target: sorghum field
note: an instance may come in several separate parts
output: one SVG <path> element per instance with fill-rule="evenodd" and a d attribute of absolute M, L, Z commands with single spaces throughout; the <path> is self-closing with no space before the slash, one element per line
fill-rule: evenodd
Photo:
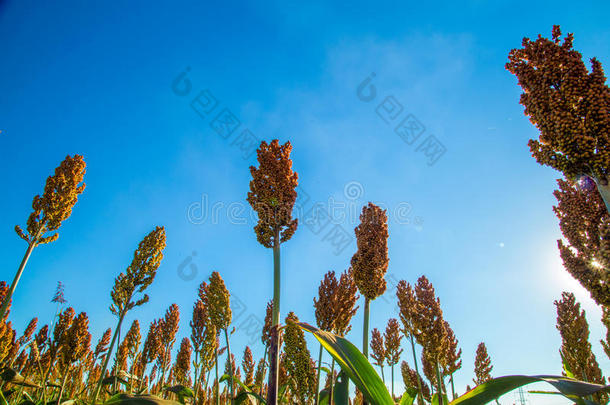
<path fill-rule="evenodd" d="M 189 308 L 172 304 L 172 296 L 186 291 L 167 292 L 167 310 L 149 323 L 139 323 L 138 316 L 146 311 L 151 286 L 164 269 L 164 252 L 168 243 L 164 224 L 150 224 L 149 232 L 133 242 L 133 255 L 122 271 L 116 269 L 107 304 L 114 323 L 103 324 L 67 301 L 61 281 L 51 301 L 57 311 L 52 319 L 40 319 L 36 306 L 12 298 L 29 276 L 28 261 L 43 249 L 50 251 L 61 234 L 87 232 L 70 225 L 70 217 L 79 215 L 79 201 L 93 184 L 87 181 L 87 156 L 73 153 L 57 164 L 13 233 L 24 242 L 23 258 L 14 273 L 4 268 L 0 285 L 0 350 L 1 380 L 0 405 L 67 404 L 147 405 L 294 404 L 402 404 L 490 404 L 533 383 L 545 383 L 546 390 L 529 398 L 560 398 L 578 404 L 608 404 L 610 388 L 596 356 L 610 356 L 610 290 L 608 284 L 610 259 L 610 93 L 600 60 L 587 60 L 573 47 L 574 37 L 554 25 L 549 36 L 526 39 L 506 56 L 506 75 L 513 75 L 522 93 L 519 101 L 539 137 L 528 142 L 531 153 L 537 163 L 555 170 L 558 176 L 555 205 L 547 207 L 556 215 L 562 236 L 557 249 L 566 271 L 585 288 L 603 311 L 602 323 L 609 333 L 601 342 L 604 352 L 594 353 L 587 318 L 574 294 L 566 291 L 554 303 L 562 364 L 547 375 L 518 374 L 503 376 L 494 373 L 493 358 L 481 336 L 473 364 L 463 362 L 460 338 L 443 312 L 443 300 L 428 277 L 413 270 L 390 291 L 386 279 L 390 262 L 388 212 L 373 201 L 359 206 L 359 224 L 352 230 L 357 247 L 343 271 L 328 271 L 322 279 L 308 279 L 319 291 L 311 300 L 315 317 L 311 319 L 284 307 L 281 294 L 281 277 L 291 269 L 282 267 L 281 255 L 294 249 L 290 239 L 304 227 L 293 213 L 299 192 L 299 169 L 292 159 L 300 153 L 290 142 L 271 139 L 257 143 L 254 166 L 242 165 L 251 182 L 242 194 L 257 221 L 250 235 L 268 255 L 273 284 L 260 287 L 273 293 L 259 306 L 267 311 L 256 339 L 264 348 L 262 357 L 256 357 L 251 347 L 234 344 L 235 327 L 232 321 L 232 292 L 223 270 L 215 271 L 197 286 L 196 299 Z M 371 310 L 383 296 L 399 309 L 396 316 L 373 320 L 382 328 L 372 327 Z M 32 320 L 23 331 L 13 326 L 13 314 L 27 314 Z M 468 387 L 456 386 L 455 376 L 468 376 Z M 91 333 L 92 325 L 106 329 L 102 335 Z M 180 329 L 180 320 L 188 319 L 189 330 Z M 175 85 L 190 87 L 183 77 Z M 299 285 L 289 285 L 284 291 L 298 290 Z M 490 328 L 499 319 L 486 319 Z M 357 321 L 361 334 L 351 330 Z"/>

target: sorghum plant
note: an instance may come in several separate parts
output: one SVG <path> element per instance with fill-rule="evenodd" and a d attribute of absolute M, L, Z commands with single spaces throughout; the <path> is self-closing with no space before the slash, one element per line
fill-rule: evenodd
<path fill-rule="evenodd" d="M 33 249 L 39 245 L 53 242 L 58 239 L 59 233 L 46 234 L 58 230 L 62 222 L 70 217 L 73 208 L 77 201 L 78 197 L 84 190 L 86 184 L 81 184 L 84 177 L 86 165 L 82 156 L 77 155 L 73 157 L 67 156 L 55 170 L 55 174 L 47 179 L 42 196 L 36 195 L 33 200 L 32 207 L 33 211 L 27 221 L 27 226 L 25 231 L 19 226 L 15 226 L 16 233 L 29 245 L 8 291 L 4 297 L 0 309 L 0 320 L 4 317 L 15 289 L 25 268 Z"/>
<path fill-rule="evenodd" d="M 281 146 L 276 138 L 270 143 L 263 141 L 257 151 L 258 168 L 251 166 L 250 170 L 252 177 L 248 194 L 247 200 L 258 215 L 258 222 L 254 229 L 258 240 L 264 247 L 273 249 L 274 267 L 273 311 L 270 350 L 271 363 L 269 376 L 267 405 L 276 405 L 278 392 L 279 342 L 280 302 L 280 280 L 281 276 L 280 257 L 280 245 L 290 239 L 297 229 L 298 220 L 292 218 L 292 211 L 297 197 L 296 188 L 298 184 L 298 174 L 292 170 L 292 162 L 290 155 L 292 148 L 290 141 Z"/>
<path fill-rule="evenodd" d="M 143 293 L 149 285 L 153 282 L 158 268 L 163 257 L 163 250 L 166 245 L 166 239 L 164 227 L 157 227 L 142 240 L 134 253 L 134 257 L 131 263 L 125 272 L 120 274 L 115 280 L 115 284 L 111 292 L 111 297 L 113 302 L 110 307 L 110 312 L 118 318 L 118 322 L 115 331 L 102 367 L 100 376 L 95 393 L 93 397 L 93 403 L 95 403 L 101 389 L 103 377 L 108 366 L 109 359 L 115 344 L 124 318 L 128 311 L 137 306 L 140 306 L 149 301 L 148 295 Z M 135 294 L 144 294 L 139 299 L 135 300 Z"/>

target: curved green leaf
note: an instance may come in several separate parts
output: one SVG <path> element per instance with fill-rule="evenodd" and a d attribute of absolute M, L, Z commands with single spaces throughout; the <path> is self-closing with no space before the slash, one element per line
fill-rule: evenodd
<path fill-rule="evenodd" d="M 401 398 L 399 405 L 412 405 L 414 402 L 416 398 L 418 391 L 417 389 L 410 387 L 412 388 L 407 388 L 407 389 Z"/>
<path fill-rule="evenodd" d="M 376 405 L 394 405 L 394 402 L 383 382 L 374 369 L 361 352 L 350 342 L 346 339 L 335 335 L 329 332 L 323 331 L 306 323 L 297 323 L 302 329 L 313 334 L 316 338 L 338 363 L 343 371 L 350 380 L 352 380 L 368 401 Z"/>
<path fill-rule="evenodd" d="M 546 382 L 554 386 L 562 395 L 571 400 L 583 404 L 588 402 L 582 398 L 596 393 L 610 391 L 610 386 L 599 385 L 576 380 L 561 376 L 543 375 L 533 376 L 515 375 L 496 378 L 489 381 L 478 386 L 450 403 L 450 405 L 480 405 L 492 401 L 501 396 L 515 389 L 528 384 L 536 382 Z"/>

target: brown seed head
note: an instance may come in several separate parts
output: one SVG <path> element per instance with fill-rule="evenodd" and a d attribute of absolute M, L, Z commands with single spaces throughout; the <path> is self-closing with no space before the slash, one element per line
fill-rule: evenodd
<path fill-rule="evenodd" d="M 248 194 L 247 200 L 258 215 L 258 222 L 254 229 L 259 243 L 268 248 L 272 248 L 276 244 L 285 242 L 291 238 L 298 226 L 298 219 L 292 219 L 292 211 L 297 197 L 296 188 L 298 184 L 298 174 L 292 170 L 292 162 L 290 155 L 292 148 L 290 141 L 281 146 L 276 138 L 270 143 L 263 141 L 257 151 L 257 157 L 259 164 L 258 168 L 251 166 L 250 170 L 252 177 Z M 276 235 L 280 236 L 278 241 Z"/>
<path fill-rule="evenodd" d="M 325 275 L 318 289 L 318 298 L 314 298 L 314 304 L 316 321 L 319 328 L 326 331 L 332 331 L 334 327 L 335 317 L 335 313 L 337 309 L 337 294 L 338 282 L 333 271 L 329 271 Z"/>
<path fill-rule="evenodd" d="M 352 329 L 350 323 L 358 308 L 359 307 L 355 305 L 360 296 L 357 293 L 358 289 L 355 283 L 352 271 L 346 271 L 341 274 L 336 293 L 336 309 L 334 325 L 332 332 L 337 335 L 343 337 Z"/>
<path fill-rule="evenodd" d="M 385 347 L 382 335 L 377 328 L 373 328 L 371 332 L 371 339 L 370 343 L 371 351 L 371 357 L 374 361 L 373 365 L 374 364 L 378 366 L 383 367 L 385 363 L 386 356 Z"/>
<path fill-rule="evenodd" d="M 479 385 L 492 379 L 490 374 L 493 367 L 491 364 L 491 360 L 487 352 L 486 345 L 482 342 L 478 346 L 476 351 L 475 362 L 475 374 L 476 378 L 473 380 L 476 385 Z"/>
<path fill-rule="evenodd" d="M 610 307 L 610 216 L 602 199 L 597 190 L 578 189 L 574 183 L 564 180 L 558 180 L 559 189 L 553 192 L 559 203 L 553 209 L 558 218 L 561 231 L 567 241 L 557 241 L 565 269 L 588 290 L 595 302 L 604 307 Z"/>
<path fill-rule="evenodd" d="M 387 271 L 389 261 L 387 243 L 388 235 L 387 216 L 386 211 L 382 209 L 374 204 L 369 202 L 368 206 L 364 206 L 360 218 L 361 223 L 355 229 L 358 249 L 351 260 L 351 265 L 353 269 L 353 274 L 355 282 L 361 294 L 365 296 L 368 300 L 373 300 L 385 292 L 386 286 L 385 275 Z"/>
<path fill-rule="evenodd" d="M 261 339 L 263 344 L 267 346 L 270 345 L 271 337 L 272 323 L 273 305 L 273 301 L 268 301 L 266 308 L 266 312 L 263 325 Z"/>
<path fill-rule="evenodd" d="M 242 360 L 242 367 L 244 374 L 244 381 L 243 381 L 246 386 L 251 387 L 254 383 L 254 376 L 256 363 L 254 362 L 252 352 L 248 345 L 246 346 Z"/>
<path fill-rule="evenodd" d="M 384 335 L 385 343 L 385 357 L 389 366 L 392 366 L 399 363 L 401 353 L 404 351 L 400 347 L 400 343 L 402 338 L 398 321 L 394 318 L 390 318 L 388 322 Z"/>
<path fill-rule="evenodd" d="M 557 310 L 557 329 L 559 330 L 562 340 L 562 345 L 560 349 L 560 353 L 566 365 L 577 379 L 599 384 L 605 384 L 605 380 L 591 347 L 589 340 L 589 329 L 584 310 L 581 310 L 580 305 L 575 299 L 572 293 L 563 292 L 561 300 L 554 302 Z M 596 402 L 605 403 L 607 400 L 607 395 L 595 395 Z"/>
<path fill-rule="evenodd" d="M 177 383 L 185 385 L 188 384 L 189 375 L 190 371 L 190 361 L 192 352 L 192 348 L 190 342 L 188 338 L 183 338 L 181 342 L 180 348 L 177 354 L 176 359 L 176 363 L 174 367 L 174 377 Z"/>
<path fill-rule="evenodd" d="M 562 41 L 560 26 L 554 26 L 551 40 L 540 36 L 534 41 L 524 37 L 521 49 L 513 49 L 510 53 L 506 69 L 517 76 L 520 85 L 524 91 L 519 102 L 525 106 L 525 113 L 540 132 L 540 140 L 530 140 L 529 145 L 533 155 L 540 164 L 547 165 L 562 172 L 568 179 L 583 174 L 590 176 L 606 185 L 610 161 L 610 89 L 605 83 L 606 79 L 600 62 L 596 58 L 591 59 L 591 72 L 588 71 L 580 53 L 573 49 L 573 34 L 568 34 Z"/>

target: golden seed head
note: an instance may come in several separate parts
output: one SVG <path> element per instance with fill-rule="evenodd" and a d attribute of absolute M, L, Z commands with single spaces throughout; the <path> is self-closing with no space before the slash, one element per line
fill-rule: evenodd
<path fill-rule="evenodd" d="M 371 357 L 374 361 L 375 365 L 382 367 L 385 365 L 386 356 L 385 347 L 382 335 L 377 328 L 373 328 L 371 332 L 371 339 L 370 343 L 371 351 Z"/>
<path fill-rule="evenodd" d="M 574 374 L 575 378 L 581 380 L 599 384 L 604 384 L 606 383 L 589 341 L 589 328 L 585 313 L 582 309 L 572 293 L 563 292 L 561 300 L 554 302 L 557 310 L 557 329 L 559 330 L 562 340 L 560 351 L 563 361 L 570 371 Z M 596 402 L 603 403 L 607 403 L 607 395 L 596 395 Z"/>
<path fill-rule="evenodd" d="M 66 367 L 81 359 L 90 351 L 91 335 L 88 330 L 89 320 L 86 313 L 82 312 L 72 321 L 70 326 L 64 334 L 62 334 L 61 341 L 62 350 L 61 351 L 63 363 Z"/>
<path fill-rule="evenodd" d="M 332 331 L 334 326 L 335 317 L 335 313 L 337 309 L 337 294 L 338 282 L 333 271 L 329 271 L 324 277 L 318 289 L 318 298 L 314 298 L 314 304 L 316 321 L 319 328 L 326 331 Z"/>
<path fill-rule="evenodd" d="M 394 318 L 390 318 L 388 322 L 384 335 L 385 343 L 385 357 L 389 366 L 393 365 L 398 364 L 401 355 L 403 351 L 400 347 L 400 343 L 402 338 L 398 321 Z"/>
<path fill-rule="evenodd" d="M 79 195 L 84 191 L 85 183 L 81 184 L 84 178 L 86 166 L 82 156 L 76 155 L 72 157 L 68 155 L 55 170 L 55 174 L 47 178 L 43 194 L 34 196 L 32 206 L 33 210 L 27 221 L 26 232 L 18 226 L 15 227 L 17 234 L 28 243 L 41 244 L 49 243 L 57 239 L 58 233 L 44 237 L 45 233 L 57 230 L 63 221 L 69 218 Z"/>
<path fill-rule="evenodd" d="M 265 316 L 264 321 L 261 338 L 263 344 L 267 346 L 270 345 L 271 339 L 272 322 L 273 308 L 273 302 L 272 300 L 267 303 Z"/>
<path fill-rule="evenodd" d="M 132 303 L 131 299 L 135 293 L 142 293 L 152 282 L 163 257 L 163 251 L 166 245 L 166 236 L 164 227 L 156 227 L 153 231 L 148 234 L 140 243 L 134 254 L 133 260 L 125 272 L 119 274 L 115 280 L 115 284 L 111 293 L 113 303 L 110 308 L 111 312 L 118 316 L 122 313 L 136 306 L 140 306 L 148 301 L 149 297 L 145 294 L 138 300 Z"/>
<path fill-rule="evenodd" d="M 213 272 L 210 277 L 207 289 L 207 300 L 209 307 L 209 315 L 218 332 L 228 328 L 232 319 L 232 312 L 230 306 L 230 295 L 225 285 L 223 280 L 218 272 Z"/>
<path fill-rule="evenodd" d="M 174 377 L 177 383 L 180 384 L 187 385 L 188 384 L 190 369 L 190 364 L 192 349 L 190 342 L 188 338 L 183 338 L 178 352 L 176 356 L 176 362 L 174 368 Z"/>
<path fill-rule="evenodd" d="M 296 188 L 298 184 L 298 174 L 292 170 L 292 162 L 290 155 L 292 148 L 290 141 L 281 146 L 276 138 L 270 143 L 263 141 L 257 151 L 257 157 L 259 164 L 258 168 L 251 166 L 250 170 L 252 177 L 248 194 L 247 200 L 258 215 L 258 222 L 254 229 L 259 243 L 268 248 L 272 248 L 276 244 L 285 242 L 291 238 L 298 226 L 298 219 L 292 219 L 292 211 L 297 197 Z"/>
<path fill-rule="evenodd" d="M 246 346 L 242 360 L 242 367 L 244 374 L 244 381 L 243 381 L 246 386 L 251 387 L 254 383 L 254 376 L 256 364 L 253 359 L 252 351 L 249 346 Z"/>
<path fill-rule="evenodd" d="M 493 367 L 491 364 L 491 360 L 487 352 L 486 345 L 482 341 L 478 346 L 476 351 L 475 360 L 475 374 L 476 378 L 473 380 L 476 385 L 479 385 L 483 383 L 492 379 L 490 374 Z"/>
<path fill-rule="evenodd" d="M 285 321 L 286 325 L 284 336 L 284 341 L 285 365 L 289 378 L 291 389 L 295 397 L 297 403 L 305 404 L 314 394 L 312 388 L 315 383 L 311 380 L 313 376 L 315 382 L 315 373 L 312 373 L 312 363 L 310 353 L 307 347 L 303 331 L 297 324 L 299 321 L 298 317 L 291 311 L 287 316 Z"/>
<path fill-rule="evenodd" d="M 353 271 L 354 280 L 361 294 L 365 296 L 368 300 L 373 300 L 384 293 L 386 288 L 385 275 L 387 271 L 389 261 L 387 243 L 388 235 L 387 212 L 374 204 L 369 202 L 368 206 L 363 207 L 360 217 L 361 222 L 355 229 L 358 250 L 351 259 L 351 264 Z"/>

